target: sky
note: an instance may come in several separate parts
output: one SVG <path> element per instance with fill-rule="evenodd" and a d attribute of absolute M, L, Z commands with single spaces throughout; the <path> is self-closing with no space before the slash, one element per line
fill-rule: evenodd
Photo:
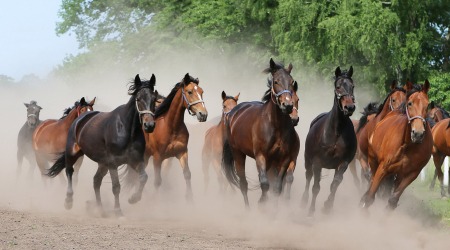
<path fill-rule="evenodd" d="M 62 0 L 0 0 L 0 75 L 6 75 L 13 78 L 17 81 L 21 79 L 24 75 L 33 74 L 43 78 L 55 67 L 62 62 L 65 57 L 71 54 L 76 55 L 78 52 L 78 45 L 74 34 L 70 35 L 66 34 L 58 37 L 55 32 L 56 24 L 59 20 L 58 13 Z"/>

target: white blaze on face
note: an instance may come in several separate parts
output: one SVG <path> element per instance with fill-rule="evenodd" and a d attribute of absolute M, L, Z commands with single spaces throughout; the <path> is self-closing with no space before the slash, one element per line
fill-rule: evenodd
<path fill-rule="evenodd" d="M 196 86 L 195 85 L 194 89 L 197 94 L 197 95 L 200 101 L 201 100 L 203 99 L 201 97 L 197 90 L 199 88 Z M 204 108 L 205 106 L 204 102 L 201 102 L 203 106 Z"/>

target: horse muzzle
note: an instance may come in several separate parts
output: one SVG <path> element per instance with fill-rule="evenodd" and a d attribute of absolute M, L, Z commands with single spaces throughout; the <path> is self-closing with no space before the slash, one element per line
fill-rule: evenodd
<path fill-rule="evenodd" d="M 352 115 L 355 110 L 355 105 L 353 104 L 348 104 L 343 106 L 343 111 L 345 116 L 352 116 Z"/>
<path fill-rule="evenodd" d="M 152 133 L 154 130 L 155 126 L 155 122 L 153 121 L 149 122 L 145 122 L 143 125 L 144 131 L 147 133 Z"/>
<path fill-rule="evenodd" d="M 207 119 L 208 114 L 207 111 L 200 111 L 196 112 L 196 115 L 199 122 L 205 122 Z"/>
<path fill-rule="evenodd" d="M 418 131 L 412 130 L 411 133 L 411 140 L 412 142 L 417 144 L 422 143 L 423 139 L 424 139 L 425 131 Z"/>
<path fill-rule="evenodd" d="M 280 106 L 281 111 L 285 114 L 291 114 L 293 110 L 293 105 L 291 104 L 282 103 Z"/>
<path fill-rule="evenodd" d="M 291 117 L 291 119 L 293 126 L 297 126 L 299 122 L 299 117 L 298 116 L 296 117 Z"/>

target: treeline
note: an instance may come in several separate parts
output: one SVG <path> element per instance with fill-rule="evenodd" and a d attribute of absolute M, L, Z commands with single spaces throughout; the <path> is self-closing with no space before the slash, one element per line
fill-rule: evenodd
<path fill-rule="evenodd" d="M 256 65 L 266 65 L 268 57 L 273 56 L 282 61 L 292 63 L 315 75 L 331 75 L 336 65 L 351 66 L 359 70 L 355 80 L 361 84 L 373 85 L 381 95 L 385 93 L 387 85 L 394 79 L 404 83 L 408 79 L 421 84 L 427 77 L 432 84 L 431 98 L 450 110 L 450 99 L 447 94 L 450 87 L 450 41 L 449 37 L 450 17 L 450 1 L 442 0 L 314 0 L 224 0 L 220 1 L 190 0 L 109 0 L 99 1 L 77 0 L 63 0 L 60 11 L 61 22 L 57 24 L 57 34 L 74 33 L 80 45 L 87 52 L 69 58 L 57 69 L 56 74 L 74 75 L 91 63 L 102 63 L 118 67 L 144 65 L 150 60 L 173 56 L 183 50 L 198 51 L 209 56 L 244 55 Z"/>

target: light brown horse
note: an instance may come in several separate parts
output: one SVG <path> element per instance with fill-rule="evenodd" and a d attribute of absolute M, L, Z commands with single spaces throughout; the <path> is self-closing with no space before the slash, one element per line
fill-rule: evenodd
<path fill-rule="evenodd" d="M 367 208 L 374 202 L 375 195 L 381 182 L 389 176 L 394 176 L 393 191 L 388 201 L 388 207 L 394 209 L 397 207 L 399 198 L 407 186 L 415 180 L 424 166 L 427 164 L 431 156 L 433 144 L 433 140 L 430 127 L 425 119 L 427 114 L 427 108 L 429 103 L 428 94 L 430 85 L 427 79 L 423 85 L 414 85 L 413 89 L 407 93 L 407 100 L 406 105 L 388 115 L 378 124 L 370 138 L 369 155 L 369 163 L 373 176 L 368 190 L 361 199 L 361 203 L 362 207 Z"/>
<path fill-rule="evenodd" d="M 222 191 L 226 190 L 227 184 L 223 174 L 221 171 L 221 161 L 222 157 L 223 145 L 223 134 L 225 118 L 230 111 L 236 106 L 239 98 L 240 93 L 235 96 L 227 96 L 223 90 L 221 95 L 222 99 L 222 114 L 220 122 L 207 130 L 205 133 L 205 138 L 202 151 L 202 169 L 204 174 L 205 192 L 209 185 L 209 168 L 210 164 L 212 164 L 217 175 L 220 189 Z"/>
<path fill-rule="evenodd" d="M 443 172 L 441 168 L 444 161 L 445 157 L 450 155 L 450 118 L 446 118 L 438 122 L 433 126 L 432 131 L 433 142 L 434 142 L 432 154 L 435 167 L 435 175 L 438 177 L 440 184 L 441 197 L 447 197 L 447 194 L 444 188 L 443 179 Z M 435 181 L 435 177 L 434 177 L 430 185 L 430 189 L 434 188 Z M 450 184 L 448 188 L 448 192 L 450 195 Z M 450 169 L 449 172 L 450 175 Z"/>
<path fill-rule="evenodd" d="M 186 199 L 192 200 L 191 175 L 188 163 L 188 147 L 189 133 L 184 122 L 184 114 L 187 109 L 189 114 L 197 116 L 198 121 L 205 122 L 208 114 L 202 97 L 203 93 L 203 89 L 199 86 L 199 82 L 198 78 L 194 78 L 187 73 L 182 80 L 176 84 L 170 93 L 158 108 L 155 113 L 156 121 L 156 125 L 153 133 L 149 134 L 145 134 L 146 144 L 146 150 L 144 158 L 147 165 L 149 157 L 153 156 L 153 163 L 155 175 L 154 185 L 158 189 L 162 183 L 161 172 L 161 165 L 164 160 L 175 156 L 179 161 L 181 165 L 186 183 Z"/>
<path fill-rule="evenodd" d="M 93 106 L 95 102 L 95 97 L 90 103 L 86 102 L 84 97 L 79 101 L 77 101 L 73 107 L 66 109 L 64 115 L 59 120 L 53 119 L 49 119 L 42 122 L 35 130 L 33 134 L 33 148 L 35 153 L 36 161 L 42 175 L 47 174 L 47 170 L 49 167 L 49 162 L 54 162 L 60 153 L 65 152 L 68 131 L 73 121 L 79 116 L 85 112 L 93 110 Z M 78 172 L 82 159 L 75 165 L 76 172 Z"/>
<path fill-rule="evenodd" d="M 358 138 L 358 154 L 356 155 L 357 159 L 360 163 L 362 170 L 367 181 L 371 180 L 370 179 L 370 173 L 367 156 L 368 158 L 369 139 L 373 132 L 375 128 L 377 123 L 384 119 L 390 112 L 397 109 L 400 105 L 406 101 L 406 92 L 411 86 L 412 88 L 412 83 L 408 82 L 403 88 L 397 86 L 397 81 L 393 80 L 390 87 L 391 91 L 380 106 L 379 110 L 375 117 L 366 123 L 364 127 L 361 128 L 360 134 Z"/>

